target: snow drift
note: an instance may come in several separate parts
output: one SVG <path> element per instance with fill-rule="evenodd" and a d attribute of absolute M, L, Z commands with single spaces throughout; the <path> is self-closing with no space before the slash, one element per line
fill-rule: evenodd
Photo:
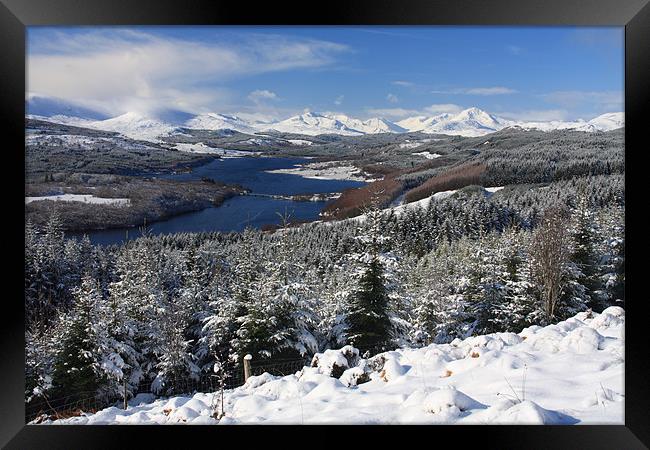
<path fill-rule="evenodd" d="M 113 406 L 93 414 L 42 423 L 67 424 L 220 424 L 265 423 L 319 424 L 332 423 L 357 424 L 624 424 L 624 331 L 625 313 L 621 307 L 609 307 L 600 314 L 588 311 L 562 322 L 544 327 L 533 326 L 516 333 L 494 333 L 415 349 L 403 348 L 364 359 L 355 348 L 349 346 L 315 355 L 311 365 L 292 375 L 277 378 L 267 373 L 252 377 L 241 387 L 226 391 L 224 404 L 225 416 L 217 419 L 220 393 L 205 393 L 154 400 L 141 395 L 132 400 L 127 410 Z"/>

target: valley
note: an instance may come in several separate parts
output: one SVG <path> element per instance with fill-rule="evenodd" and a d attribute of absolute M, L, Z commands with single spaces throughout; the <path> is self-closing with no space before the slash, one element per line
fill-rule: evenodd
<path fill-rule="evenodd" d="M 24 339 L 14 365 L 24 367 L 25 424 L 549 424 L 622 424 L 627 421 L 626 322 L 626 139 L 636 128 L 626 126 L 627 71 L 622 68 L 627 33 L 623 27 L 251 26 L 26 27 L 26 74 L 25 117 Z"/>
<path fill-rule="evenodd" d="M 617 126 L 618 116 L 609 114 L 567 130 L 568 123 L 547 123 L 540 129 L 514 125 L 473 107 L 456 116 L 415 118 L 394 126 L 383 120 L 361 121 L 340 116 L 326 118 L 311 112 L 270 127 L 248 123 L 234 116 L 211 114 L 191 118 L 181 127 L 135 114 L 100 121 L 54 114 L 48 117 L 31 114 L 26 120 L 26 197 L 44 197 L 26 201 L 26 216 L 39 225 L 56 210 L 70 236 L 81 236 L 88 231 L 92 242 L 115 243 L 140 236 L 143 224 L 154 234 L 190 231 L 241 231 L 247 226 L 266 228 L 279 224 L 283 213 L 296 222 L 341 219 L 358 215 L 375 198 L 381 208 L 416 201 L 439 192 L 475 184 L 487 187 L 509 184 L 497 160 L 527 153 L 525 147 L 538 154 L 540 146 L 592 146 L 595 152 L 619 146 L 621 131 L 592 131 Z M 75 200 L 85 193 L 125 199 L 122 205 Z M 538 166 L 528 169 L 535 175 L 528 182 L 542 182 L 554 179 Z M 445 122 L 444 134 L 431 134 L 432 124 Z M 45 196 L 68 194 L 67 202 L 52 202 Z M 619 171 L 620 160 L 613 155 L 609 171 Z M 246 193 L 269 195 L 256 198 L 237 198 Z M 531 164 L 530 157 L 521 162 Z M 583 174 L 592 169 L 582 167 Z"/>

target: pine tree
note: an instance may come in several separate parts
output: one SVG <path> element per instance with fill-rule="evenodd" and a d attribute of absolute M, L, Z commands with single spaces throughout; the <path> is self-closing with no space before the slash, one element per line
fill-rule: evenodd
<path fill-rule="evenodd" d="M 233 365 L 232 359 L 233 353 L 232 343 L 236 338 L 236 333 L 239 326 L 237 318 L 245 313 L 233 296 L 232 287 L 234 277 L 227 267 L 220 265 L 218 270 L 213 273 L 207 292 L 207 309 L 202 320 L 201 336 L 199 340 L 199 345 L 195 354 L 196 359 L 202 370 L 207 371 L 213 370 L 214 361 L 220 361 L 225 371 Z"/>
<path fill-rule="evenodd" d="M 320 319 L 317 329 L 320 330 L 321 342 L 319 346 L 320 349 L 334 348 L 339 348 L 346 344 L 346 331 L 348 328 L 347 319 L 349 294 L 348 289 L 353 281 L 350 275 L 350 264 L 346 264 L 343 258 L 337 263 L 333 263 L 327 268 L 317 289 L 320 294 L 319 298 L 322 304 L 319 314 Z"/>
<path fill-rule="evenodd" d="M 502 272 L 500 274 L 500 281 L 503 285 L 503 297 L 501 301 L 493 311 L 494 317 L 490 320 L 494 323 L 496 331 L 505 331 L 516 332 L 526 327 L 540 322 L 543 312 L 539 307 L 532 292 L 532 285 L 530 270 L 530 259 L 528 254 L 529 238 L 529 233 L 519 230 L 515 226 L 504 231 L 501 238 L 497 243 L 502 250 L 501 255 Z"/>
<path fill-rule="evenodd" d="M 595 215 L 590 206 L 586 195 L 583 190 L 577 197 L 571 232 L 573 240 L 573 251 L 570 257 L 572 262 L 577 266 L 575 273 L 576 282 L 584 286 L 586 290 L 585 295 L 589 297 L 588 304 L 592 309 L 601 310 L 601 305 L 602 299 L 598 298 L 597 291 L 598 287 L 597 272 L 597 259 L 595 253 L 595 248 L 597 236 Z"/>
<path fill-rule="evenodd" d="M 250 354 L 256 359 L 261 358 L 269 358 L 271 354 L 270 339 L 273 333 L 271 327 L 273 319 L 267 315 L 267 302 L 260 294 L 262 283 L 260 276 L 262 268 L 255 250 L 255 244 L 256 232 L 251 229 L 246 229 L 241 235 L 241 248 L 234 266 L 234 272 L 235 278 L 233 292 L 233 298 L 237 305 L 236 320 L 238 327 L 233 340 L 231 358 L 238 364 L 245 355 Z"/>
<path fill-rule="evenodd" d="M 350 311 L 346 319 L 348 326 L 347 332 L 349 342 L 363 351 L 374 353 L 386 350 L 389 346 L 393 337 L 393 327 L 389 315 L 389 294 L 385 286 L 384 267 L 380 259 L 380 250 L 389 238 L 382 234 L 381 213 L 375 201 L 372 207 L 365 212 L 367 223 L 365 227 L 360 227 L 359 243 L 363 246 L 363 252 L 359 255 L 360 269 L 360 276 L 357 282 L 357 289 L 353 292 L 350 304 Z"/>
<path fill-rule="evenodd" d="M 56 354 L 59 344 L 51 329 L 47 328 L 40 329 L 35 327 L 35 329 L 26 331 L 25 336 L 26 347 L 25 348 L 25 399 L 27 403 L 34 399 L 38 399 L 44 396 L 49 396 L 52 385 L 52 372 Z"/>
<path fill-rule="evenodd" d="M 60 341 L 60 349 L 57 353 L 53 369 L 52 383 L 54 392 L 61 397 L 65 396 L 71 400 L 76 400 L 95 396 L 103 381 L 100 369 L 101 356 L 98 343 L 98 308 L 101 301 L 101 295 L 98 284 L 91 277 L 85 277 L 80 287 L 75 293 L 76 302 L 69 314 L 65 314 L 57 325 L 57 336 Z"/>
<path fill-rule="evenodd" d="M 184 331 L 187 324 L 181 311 L 176 310 L 168 301 L 166 307 L 158 309 L 159 320 L 161 324 L 159 334 L 153 337 L 157 342 L 156 359 L 153 369 L 156 373 L 152 386 L 153 391 L 169 395 L 180 392 L 188 380 L 198 378 L 199 368 L 194 362 L 194 358 L 191 352 L 191 340 L 185 340 Z"/>
<path fill-rule="evenodd" d="M 471 314 L 465 292 L 470 285 L 467 273 L 468 250 L 463 240 L 452 243 L 444 243 L 427 255 L 420 263 L 416 269 L 415 279 L 420 281 L 414 284 L 415 289 L 413 306 L 414 312 L 414 329 L 412 334 L 417 344 L 442 343 L 450 342 L 455 338 L 463 338 L 472 333 L 475 320 Z"/>
<path fill-rule="evenodd" d="M 318 343 L 313 334 L 317 321 L 314 311 L 313 294 L 309 285 L 310 271 L 297 261 L 293 250 L 298 246 L 294 243 L 292 230 L 288 227 L 289 221 L 289 215 L 281 215 L 283 227 L 275 233 L 271 249 L 273 256 L 266 265 L 265 270 L 266 275 L 261 289 L 260 296 L 265 299 L 270 323 L 271 336 L 270 341 L 273 345 L 272 353 L 281 358 L 298 358 L 318 351 Z"/>
<path fill-rule="evenodd" d="M 358 288 L 353 297 L 351 304 L 351 310 L 347 319 L 349 325 L 348 332 L 348 338 L 352 345 L 360 349 L 375 352 L 386 350 L 391 340 L 392 326 L 387 312 L 389 299 L 388 294 L 384 286 L 382 265 L 378 258 L 373 258 L 366 266 L 365 270 L 358 282 Z"/>

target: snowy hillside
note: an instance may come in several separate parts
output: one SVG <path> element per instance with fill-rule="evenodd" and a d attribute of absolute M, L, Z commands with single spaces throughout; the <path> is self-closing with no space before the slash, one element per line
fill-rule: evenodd
<path fill-rule="evenodd" d="M 368 360 L 360 358 L 357 351 L 349 346 L 339 350 L 328 350 L 314 357 L 312 364 L 293 375 L 276 377 L 266 374 L 250 378 L 244 386 L 225 392 L 224 417 L 218 420 L 212 417 L 221 396 L 211 393 L 200 393 L 143 403 L 146 397 L 138 397 L 127 410 L 111 407 L 93 414 L 43 423 L 68 424 L 149 424 L 330 423 L 361 424 L 367 423 L 466 424 L 624 424 L 624 331 L 625 313 L 621 307 L 609 307 L 601 313 L 583 312 L 565 321 L 545 327 L 531 326 L 518 333 L 497 333 L 414 349 L 404 348 L 378 355 Z"/>
<path fill-rule="evenodd" d="M 148 117 L 144 115 L 133 112 L 128 112 L 120 116 L 86 125 L 87 127 L 108 131 L 114 131 L 134 139 L 150 140 L 154 141 L 161 136 L 168 135 L 177 130 L 177 127 L 166 122 Z"/>
<path fill-rule="evenodd" d="M 624 127 L 624 112 L 619 112 L 617 113 L 609 113 L 603 114 L 589 121 L 588 124 L 594 127 L 596 130 L 605 131 L 616 129 Z"/>
<path fill-rule="evenodd" d="M 419 116 L 405 119 L 396 123 L 400 126 L 410 131 L 419 131 L 432 134 L 446 134 L 466 136 L 478 136 L 497 131 L 509 125 L 510 121 L 496 117 L 488 113 L 477 108 L 469 108 L 454 115 L 446 113 L 430 117 Z"/>
<path fill-rule="evenodd" d="M 313 135 L 332 133 L 351 136 L 360 135 L 365 134 L 359 130 L 351 128 L 347 122 L 338 119 L 348 119 L 347 116 L 340 116 L 336 117 L 312 112 L 308 112 L 303 114 L 291 117 L 285 120 L 271 124 L 266 125 L 261 128 L 261 131 L 275 131 L 300 134 Z"/>
<path fill-rule="evenodd" d="M 212 113 L 198 115 L 186 122 L 185 125 L 188 128 L 210 130 L 219 130 L 228 129 L 240 132 L 242 133 L 253 134 L 257 131 L 253 126 L 237 116 Z"/>
<path fill-rule="evenodd" d="M 390 133 L 400 133 L 408 131 L 394 123 L 382 118 L 372 118 L 364 121 L 343 115 L 335 115 L 331 116 L 344 124 L 349 128 L 353 129 L 365 134 Z"/>
<path fill-rule="evenodd" d="M 538 129 L 544 131 L 548 131 L 566 129 L 574 129 L 578 131 L 592 132 L 601 131 L 609 131 L 624 127 L 624 113 L 620 112 L 618 113 L 607 113 L 599 116 L 589 121 L 580 120 L 574 121 L 559 121 L 537 122 L 510 122 L 510 126 L 520 127 L 526 129 Z"/>

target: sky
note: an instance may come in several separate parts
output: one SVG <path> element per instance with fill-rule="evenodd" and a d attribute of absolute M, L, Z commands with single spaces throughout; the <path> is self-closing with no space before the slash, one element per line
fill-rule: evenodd
<path fill-rule="evenodd" d="M 520 120 L 588 120 L 602 113 L 623 111 L 624 65 L 624 29 L 620 27 L 512 27 L 404 26 L 382 27 L 179 26 L 161 27 L 144 26 L 138 27 L 29 27 L 27 33 L 27 93 L 56 97 L 115 116 L 130 111 L 152 114 L 163 111 L 182 111 L 194 114 L 210 112 L 237 114 L 249 120 L 278 120 L 307 111 L 347 114 L 359 118 L 382 117 L 396 121 L 410 116 L 457 112 L 468 107 L 478 107 L 498 116 Z"/>

